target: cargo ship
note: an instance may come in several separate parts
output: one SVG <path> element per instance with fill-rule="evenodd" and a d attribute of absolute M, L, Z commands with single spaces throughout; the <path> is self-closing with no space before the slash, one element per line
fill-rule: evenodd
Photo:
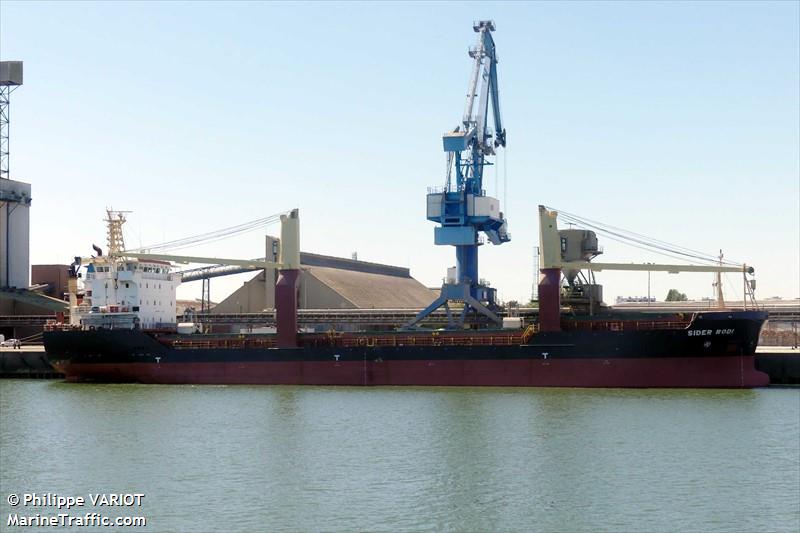
<path fill-rule="evenodd" d="M 757 387 L 769 384 L 767 375 L 755 369 L 754 352 L 766 314 L 757 309 L 721 310 L 690 314 L 615 313 L 603 304 L 602 289 L 593 276 L 599 270 L 725 272 L 742 273 L 746 291 L 752 268 L 745 265 L 642 265 L 599 263 L 594 259 L 602 253 L 591 224 L 584 229 L 557 229 L 557 210 L 539 205 L 540 253 L 538 316 L 528 324 L 499 315 L 495 289 L 482 281 L 478 273 L 478 251 L 485 238 L 495 246 L 511 241 L 499 199 L 487 195 L 482 178 L 497 150 L 506 146 L 506 132 L 500 115 L 494 21 L 484 20 L 473 23 L 478 43 L 468 51 L 472 66 L 463 117 L 456 127 L 441 137 L 448 164 L 445 185 L 427 190 L 427 219 L 436 223 L 434 243 L 456 248 L 455 275 L 442 285 L 439 297 L 399 331 L 298 332 L 297 281 L 300 269 L 298 210 L 282 216 L 279 260 L 275 263 L 143 253 L 125 250 L 122 235 L 123 214 L 108 212 L 108 254 L 74 262 L 70 282 L 70 319 L 49 324 L 43 338 L 50 363 L 72 381 L 134 381 L 146 383 L 516 386 L 579 387 Z M 275 290 L 275 334 L 212 334 L 192 323 L 176 324 L 175 289 L 181 276 L 171 270 L 171 261 L 279 269 Z M 421 330 L 432 313 L 442 307 L 448 316 L 448 328 L 442 331 Z M 78 270 L 86 265 L 84 298 L 77 298 Z"/>
<path fill-rule="evenodd" d="M 698 312 L 685 320 L 667 320 L 581 321 L 563 322 L 568 329 L 557 332 L 538 332 L 532 327 L 520 332 L 499 331 L 368 334 L 299 334 L 298 347 L 280 348 L 275 339 L 264 336 L 196 334 L 190 335 L 137 329 L 53 330 L 44 333 L 47 353 L 51 364 L 70 381 L 128 382 L 172 384 L 242 384 L 442 386 L 744 388 L 768 386 L 769 376 L 755 369 L 754 350 L 765 314 L 757 311 Z"/>
<path fill-rule="evenodd" d="M 280 274 L 276 286 L 276 332 L 271 334 L 226 334 L 201 332 L 198 323 L 165 323 L 164 317 L 174 313 L 175 289 L 180 280 L 167 259 L 190 261 L 190 257 L 135 254 L 112 248 L 121 238 L 121 218 L 109 217 L 110 255 L 91 258 L 86 265 L 84 300 L 77 300 L 77 266 L 70 281 L 71 322 L 56 321 L 48 325 L 43 337 L 49 361 L 69 381 L 129 382 L 176 384 L 231 384 L 570 387 L 680 387 L 749 388 L 769 385 L 768 375 L 755 369 L 755 350 L 766 312 L 755 309 L 721 309 L 687 314 L 677 313 L 615 312 L 602 304 L 602 286 L 581 281 L 580 271 L 611 269 L 614 265 L 591 262 L 600 252 L 594 232 L 574 229 L 558 230 L 555 211 L 539 206 L 541 245 L 538 319 L 528 324 L 516 322 L 513 327 L 430 331 L 417 329 L 376 332 L 298 332 L 296 279 L 299 267 L 299 216 L 296 210 L 284 216 L 280 248 Z M 689 266 L 647 264 L 646 269 L 672 271 Z M 743 274 L 752 273 L 752 268 L 741 265 Z M 703 271 L 714 271 L 714 267 L 695 267 Z M 635 265 L 620 265 L 625 269 L 634 270 Z"/>

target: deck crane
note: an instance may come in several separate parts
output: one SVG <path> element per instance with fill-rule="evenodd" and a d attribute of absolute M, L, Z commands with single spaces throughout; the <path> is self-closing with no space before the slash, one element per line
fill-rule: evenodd
<path fill-rule="evenodd" d="M 496 148 L 506 146 L 506 133 L 501 120 L 497 76 L 497 55 L 492 33 L 495 29 L 494 21 L 484 20 L 473 24 L 473 29 L 478 34 L 477 45 L 469 50 L 473 65 L 462 122 L 454 130 L 443 135 L 443 147 L 447 155 L 447 174 L 444 188 L 429 188 L 427 198 L 427 219 L 440 225 L 434 229 L 434 244 L 456 246 L 456 279 L 447 279 L 442 286 L 440 296 L 429 306 L 418 314 L 406 327 L 413 327 L 438 308 L 445 306 L 450 327 L 462 327 L 470 308 L 495 322 L 501 323 L 495 312 L 496 290 L 481 282 L 478 275 L 478 249 L 484 242 L 480 232 L 484 233 L 492 244 L 498 245 L 510 240 L 505 219 L 501 211 L 498 199 L 488 196 L 483 188 L 483 175 L 485 167 L 494 164 L 488 159 L 496 154 Z M 464 303 L 460 316 L 454 319 L 450 307 L 451 302 Z M 494 123 L 494 133 L 488 126 L 490 101 Z"/>

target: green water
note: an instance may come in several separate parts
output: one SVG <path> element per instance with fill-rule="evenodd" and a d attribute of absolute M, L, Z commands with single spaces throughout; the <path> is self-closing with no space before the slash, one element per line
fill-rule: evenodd
<path fill-rule="evenodd" d="M 363 388 L 203 386 L 80 385 L 56 381 L 0 381 L 0 531 L 63 531 L 59 528 L 7 528 L 9 512 L 44 513 L 42 508 L 9 507 L 7 494 L 44 493 L 78 496 L 94 493 L 145 493 L 141 508 L 100 510 L 107 514 L 146 516 L 147 528 L 111 528 L 104 531 L 190 532 L 325 531 L 632 531 L 760 531 L 800 531 L 800 389 L 768 389 L 751 391 L 401 388 Z"/>

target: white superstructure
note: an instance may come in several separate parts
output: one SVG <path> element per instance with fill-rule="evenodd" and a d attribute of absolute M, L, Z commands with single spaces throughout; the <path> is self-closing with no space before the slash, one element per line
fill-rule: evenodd
<path fill-rule="evenodd" d="M 78 305 L 71 288 L 71 323 L 76 326 L 100 328 L 174 328 L 176 324 L 176 289 L 181 281 L 181 274 L 172 272 L 170 262 L 160 260 L 128 258 L 123 256 L 124 244 L 122 229 L 125 219 L 123 212 L 107 210 L 108 241 L 108 255 L 104 256 L 99 248 L 95 248 L 99 255 L 85 262 L 84 291 L 83 301 Z M 77 278 L 73 290 L 77 294 Z"/>
<path fill-rule="evenodd" d="M 137 327 L 147 328 L 164 327 L 174 327 L 176 323 L 176 289 L 180 282 L 180 273 L 172 273 L 169 262 L 146 260 L 118 260 L 111 258 L 98 257 L 87 265 L 84 281 L 84 300 L 77 310 L 81 325 L 103 327 Z"/>
<path fill-rule="evenodd" d="M 99 247 L 93 246 L 98 255 L 88 259 L 77 257 L 71 266 L 68 289 L 70 304 L 70 328 L 152 328 L 177 330 L 176 315 L 176 290 L 182 279 L 182 273 L 171 271 L 171 261 L 186 263 L 201 263 L 219 265 L 233 265 L 260 269 L 279 268 L 282 275 L 293 275 L 295 280 L 300 268 L 299 235 L 299 211 L 295 209 L 280 215 L 282 227 L 278 262 L 261 259 L 248 260 L 147 253 L 125 250 L 122 227 L 125 222 L 124 212 L 107 210 L 108 252 L 105 256 Z M 79 268 L 86 265 L 83 299 L 79 300 Z M 288 307 L 291 311 L 289 316 L 296 317 L 296 294 L 290 293 Z M 281 319 L 279 314 L 278 323 L 279 336 L 281 331 Z M 291 323 L 289 332 L 297 329 Z"/>

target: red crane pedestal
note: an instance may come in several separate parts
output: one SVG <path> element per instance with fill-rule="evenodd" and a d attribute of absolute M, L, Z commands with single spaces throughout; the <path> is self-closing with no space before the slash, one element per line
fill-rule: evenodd
<path fill-rule="evenodd" d="M 539 317 L 540 331 L 560 331 L 560 278 L 561 272 L 560 268 L 549 268 L 540 270 L 541 275 L 538 287 L 539 307 Z"/>
<path fill-rule="evenodd" d="M 285 270 L 279 270 L 279 275 L 275 289 L 275 299 L 277 330 L 277 347 L 284 348 L 298 347 L 297 328 L 297 289 L 300 271 L 297 269 L 289 269 Z"/>

